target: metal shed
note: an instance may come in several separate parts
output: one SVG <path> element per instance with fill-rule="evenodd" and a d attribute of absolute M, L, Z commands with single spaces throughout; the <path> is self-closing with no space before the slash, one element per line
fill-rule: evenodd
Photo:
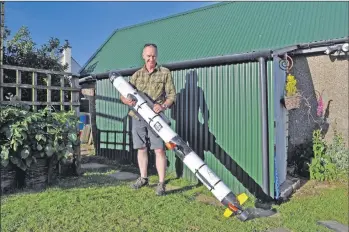
<path fill-rule="evenodd" d="M 329 23 L 323 24 L 317 21 L 311 24 L 313 19 L 308 15 L 322 15 L 322 20 L 326 21 L 331 15 L 322 13 L 331 9 L 344 16 L 343 4 L 307 3 L 263 3 L 263 7 L 258 8 L 259 3 L 240 3 L 222 3 L 180 15 L 115 31 L 112 35 L 91 58 L 82 69 L 81 74 L 92 73 L 99 73 L 117 69 L 127 78 L 141 65 L 141 60 L 137 60 L 141 46 L 146 42 L 152 41 L 158 44 L 162 54 L 169 54 L 159 60 L 171 70 L 177 90 L 177 100 L 175 106 L 165 114 L 171 119 L 173 128 L 199 154 L 213 171 L 235 192 L 247 192 L 256 196 L 278 198 L 281 184 L 286 180 L 287 138 L 287 112 L 279 101 L 283 97 L 286 74 L 282 64 L 284 56 L 289 52 L 309 45 L 300 43 L 344 37 L 348 35 L 340 16 L 334 19 L 339 25 L 336 30 Z M 128 108 L 120 102 L 119 95 L 107 79 L 96 82 L 96 120 L 97 154 L 113 159 L 137 163 L 136 152 L 131 149 L 130 122 L 127 116 Z M 247 9 L 258 10 L 260 15 L 273 19 L 268 10 L 278 8 L 279 15 L 290 14 L 302 10 L 310 25 L 321 25 L 321 30 L 313 30 L 314 33 L 303 33 L 303 39 L 292 35 L 292 30 L 300 29 L 305 30 L 307 26 L 298 17 L 282 39 L 269 34 L 258 24 L 254 24 L 259 16 L 250 17 L 249 21 L 237 22 L 237 13 L 243 18 Z M 172 152 L 167 152 L 169 163 L 168 171 L 175 171 L 181 176 L 181 166 Z M 244 25 L 253 25 L 254 29 L 250 33 L 245 42 L 237 34 L 235 28 L 242 30 Z M 187 35 L 173 40 L 160 37 L 161 33 L 174 33 L 174 31 Z M 203 32 L 198 26 L 206 17 L 211 19 L 208 32 Z M 278 21 L 273 21 L 274 29 L 288 22 L 289 17 L 283 17 Z M 182 177 L 192 180 L 196 179 L 192 173 L 184 167 Z M 196 37 L 200 34 L 200 39 L 194 44 L 195 38 L 184 31 L 191 29 L 196 31 Z M 325 27 L 331 28 L 331 35 L 321 34 Z M 150 36 L 144 32 L 155 29 L 155 34 Z M 229 36 L 233 42 L 230 45 L 224 36 Z M 179 23 L 189 22 L 182 27 L 178 27 Z M 240 51 L 258 51 L 244 54 Z M 135 46 L 127 52 L 124 48 Z M 220 29 L 214 33 L 220 21 Z M 177 47 L 182 41 L 184 48 Z M 259 34 L 261 40 L 253 39 Z M 230 26 L 231 22 L 236 22 L 235 26 Z M 232 39 L 239 37 L 240 41 Z M 122 55 L 115 55 L 115 51 Z M 268 30 L 273 27 L 269 25 Z"/>

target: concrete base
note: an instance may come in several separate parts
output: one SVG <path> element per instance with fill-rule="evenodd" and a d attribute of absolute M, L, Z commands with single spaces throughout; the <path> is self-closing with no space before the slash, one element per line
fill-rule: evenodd
<path fill-rule="evenodd" d="M 300 188 L 300 183 L 301 185 L 300 179 L 288 176 L 287 175 L 286 180 L 280 187 L 280 198 L 284 199 L 288 199 L 292 194 L 294 191 Z"/>

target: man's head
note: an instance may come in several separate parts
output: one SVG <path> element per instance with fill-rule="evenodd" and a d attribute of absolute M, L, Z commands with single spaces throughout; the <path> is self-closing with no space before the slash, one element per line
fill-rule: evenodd
<path fill-rule="evenodd" d="M 156 66 L 157 60 L 157 46 L 154 44 L 145 44 L 143 50 L 142 56 L 144 60 L 147 67 L 150 68 L 154 68 Z"/>

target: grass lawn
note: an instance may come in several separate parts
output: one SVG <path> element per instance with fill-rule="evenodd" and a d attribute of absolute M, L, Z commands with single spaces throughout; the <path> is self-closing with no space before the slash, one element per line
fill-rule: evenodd
<path fill-rule="evenodd" d="M 1 231 L 38 231 L 42 232 L 49 231 L 89 231 L 94 232 L 101 231 L 105 232 L 114 231 L 195 231 L 266 231 L 273 228 L 285 228 L 291 231 L 330 231 L 325 228 L 316 224 L 317 220 L 336 220 L 341 223 L 348 225 L 348 182 L 326 184 L 309 181 L 299 191 L 295 193 L 290 201 L 279 206 L 275 206 L 279 213 L 269 218 L 261 218 L 246 222 L 241 222 L 235 218 L 223 218 L 224 209 L 204 186 L 197 187 L 181 179 L 174 179 L 171 175 L 167 177 L 169 194 L 161 197 L 155 196 L 154 192 L 157 176 L 151 176 L 151 186 L 137 191 L 128 188 L 129 183 L 121 182 L 102 174 L 91 173 L 78 178 L 69 178 L 62 180 L 55 186 L 41 192 L 23 192 L 2 197 L 1 202 Z M 247 205 L 254 205 L 251 200 Z"/>

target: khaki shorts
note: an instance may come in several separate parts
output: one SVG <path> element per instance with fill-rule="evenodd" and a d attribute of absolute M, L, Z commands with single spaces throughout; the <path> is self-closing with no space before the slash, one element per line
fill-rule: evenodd
<path fill-rule="evenodd" d="M 142 148 L 146 147 L 148 141 L 150 144 L 150 148 L 151 150 L 163 148 L 164 150 L 164 143 L 160 136 L 159 136 L 152 131 L 148 129 L 147 124 L 143 121 L 141 121 L 132 117 L 132 128 L 133 148 L 136 149 Z"/>

